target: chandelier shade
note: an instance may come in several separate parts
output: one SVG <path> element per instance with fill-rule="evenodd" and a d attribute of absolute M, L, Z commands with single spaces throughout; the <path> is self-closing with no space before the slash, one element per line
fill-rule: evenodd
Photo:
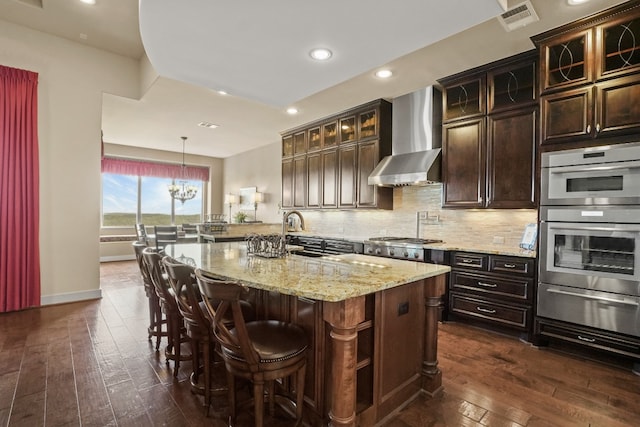
<path fill-rule="evenodd" d="M 197 194 L 198 187 L 190 184 L 186 179 L 175 180 L 175 183 L 169 185 L 168 190 L 170 195 L 173 199 L 178 200 L 183 204 L 186 200 L 190 200 L 194 198 Z M 183 146 L 182 155 L 182 171 L 184 172 L 186 166 L 184 161 L 185 155 L 185 144 L 187 137 L 181 137 Z M 184 173 L 182 176 L 185 177 Z"/>

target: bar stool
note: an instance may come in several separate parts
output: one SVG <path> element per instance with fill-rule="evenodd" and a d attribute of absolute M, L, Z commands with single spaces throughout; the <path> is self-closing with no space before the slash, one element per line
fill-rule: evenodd
<path fill-rule="evenodd" d="M 147 248 L 147 243 L 143 241 L 138 241 L 132 243 L 135 253 L 137 262 L 142 276 L 145 292 L 148 299 L 149 313 L 148 337 L 150 341 L 154 335 L 156 338 L 156 344 L 155 348 L 158 352 L 162 336 L 167 336 L 167 331 L 162 331 L 162 325 L 166 325 L 167 321 L 162 312 L 159 299 L 157 295 L 147 266 L 142 254 L 144 249 Z"/>
<path fill-rule="evenodd" d="M 191 385 L 199 393 L 199 375 L 202 370 L 204 378 L 202 390 L 205 402 L 206 415 L 211 404 L 212 380 L 211 372 L 214 340 L 210 319 L 202 301 L 202 297 L 196 283 L 193 267 L 180 262 L 169 256 L 165 256 L 162 261 L 168 276 L 168 281 L 173 292 L 178 309 L 182 315 L 187 334 L 191 340 L 192 366 Z M 214 391 L 227 391 L 225 388 Z"/>
<path fill-rule="evenodd" d="M 167 330 L 168 344 L 165 350 L 165 356 L 168 365 L 170 360 L 174 360 L 174 377 L 178 375 L 180 362 L 192 359 L 190 354 L 181 354 L 181 344 L 190 340 L 186 335 L 182 316 L 178 308 L 172 291 L 166 279 L 163 274 L 162 255 L 155 249 L 149 247 L 143 250 L 143 257 L 147 265 L 157 295 L 159 299 L 161 308 L 167 319 Z"/>
<path fill-rule="evenodd" d="M 245 378 L 253 383 L 253 392 L 255 427 L 262 427 L 264 415 L 264 385 L 268 385 L 270 414 L 274 414 L 275 394 L 274 380 L 295 375 L 295 402 L 291 401 L 295 406 L 296 426 L 301 423 L 304 398 L 304 387 L 308 341 L 306 334 L 300 326 L 275 320 L 265 320 L 245 322 L 240 304 L 241 297 L 246 288 L 237 283 L 207 277 L 199 268 L 196 272 L 197 283 L 212 322 L 214 336 L 220 344 L 223 358 L 226 367 L 229 392 L 228 396 L 230 410 L 229 425 L 235 425 L 236 413 L 235 377 Z M 233 329 L 227 326 L 225 318 L 230 309 L 234 324 Z M 221 301 L 216 307 L 211 301 L 215 300 Z"/>

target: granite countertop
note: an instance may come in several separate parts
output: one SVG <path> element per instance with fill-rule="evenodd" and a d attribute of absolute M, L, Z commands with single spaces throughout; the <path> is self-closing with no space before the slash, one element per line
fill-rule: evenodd
<path fill-rule="evenodd" d="M 419 263 L 355 254 L 335 255 L 316 258 L 310 258 L 293 254 L 282 258 L 264 258 L 247 254 L 245 242 L 224 243 L 182 244 L 169 245 L 164 249 L 167 254 L 218 276 L 234 280 L 255 288 L 324 301 L 339 301 L 376 292 L 449 272 L 451 267 L 424 263 Z"/>

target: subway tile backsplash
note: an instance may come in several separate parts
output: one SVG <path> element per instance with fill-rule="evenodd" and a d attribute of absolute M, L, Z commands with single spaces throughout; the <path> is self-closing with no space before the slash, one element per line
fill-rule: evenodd
<path fill-rule="evenodd" d="M 419 237 L 441 239 L 448 243 L 464 245 L 471 244 L 494 245 L 504 247 L 518 247 L 526 224 L 537 222 L 537 211 L 530 209 L 509 209 L 505 210 L 489 209 L 445 209 L 441 208 L 442 184 L 432 184 L 427 186 L 415 186 L 399 187 L 394 189 L 394 211 L 377 210 L 311 211 L 304 211 L 306 231 L 320 235 L 361 239 L 378 236 L 390 236 L 415 237 L 419 232 Z M 422 219 L 418 220 L 420 212 L 423 212 Z"/>

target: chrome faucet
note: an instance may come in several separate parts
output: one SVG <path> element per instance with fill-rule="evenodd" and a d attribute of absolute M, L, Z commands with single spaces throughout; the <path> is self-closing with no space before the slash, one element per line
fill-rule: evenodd
<path fill-rule="evenodd" d="M 293 215 L 297 215 L 300 220 L 300 224 L 301 230 L 305 229 L 304 223 L 304 219 L 301 213 L 302 212 L 300 212 L 296 210 L 291 210 L 293 211 L 284 212 L 283 214 L 282 227 L 282 234 L 285 235 L 287 230 L 287 222 L 290 216 Z"/>

